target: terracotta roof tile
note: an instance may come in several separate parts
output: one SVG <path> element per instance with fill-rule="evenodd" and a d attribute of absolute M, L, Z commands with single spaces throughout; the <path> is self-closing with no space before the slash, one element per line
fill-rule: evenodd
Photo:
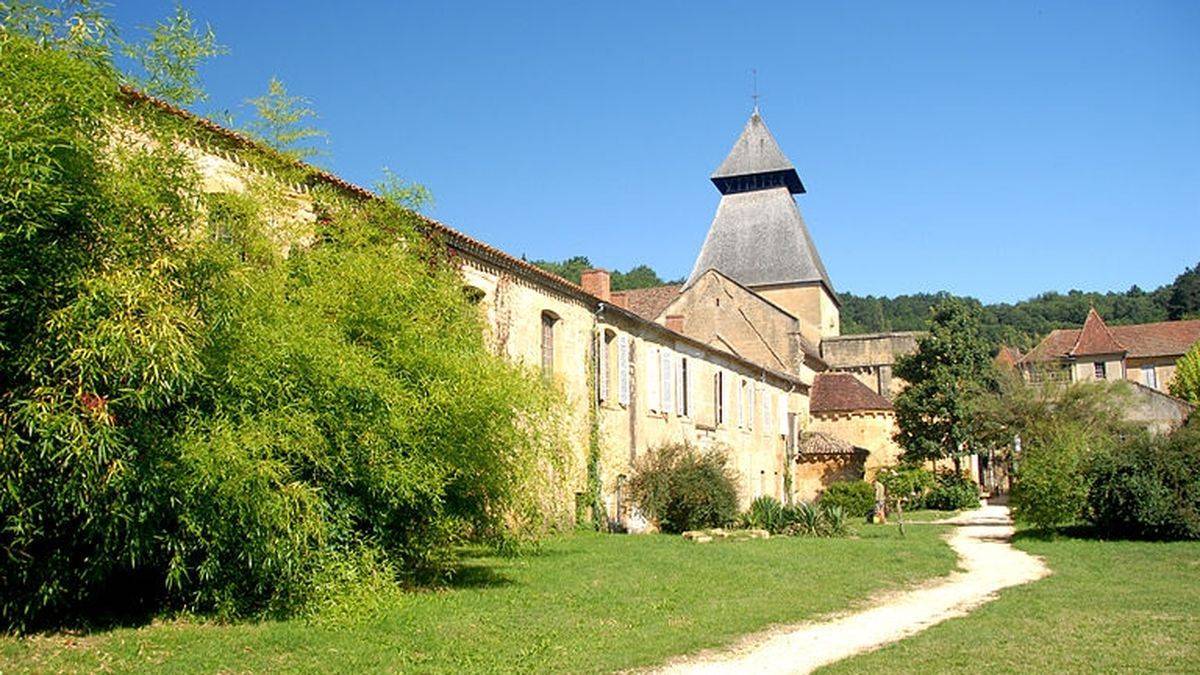
<path fill-rule="evenodd" d="M 892 403 L 865 385 L 850 373 L 838 372 L 825 372 L 816 374 L 811 392 L 810 405 L 810 413 L 892 410 Z"/>
<path fill-rule="evenodd" d="M 1182 356 L 1195 344 L 1200 341 L 1200 320 L 1188 320 L 1186 321 L 1173 321 L 1112 327 L 1112 331 L 1118 340 L 1128 348 L 1128 356 L 1134 358 L 1156 356 Z"/>
<path fill-rule="evenodd" d="M 1079 332 L 1077 339 L 1069 353 L 1070 356 L 1121 354 L 1128 350 L 1114 336 L 1093 306 L 1089 311 L 1082 328 Z"/>
<path fill-rule="evenodd" d="M 1114 339 L 1123 346 L 1128 358 L 1165 357 L 1184 355 L 1191 346 L 1200 341 L 1200 320 L 1187 320 L 1116 326 L 1108 328 Z M 1053 331 L 1034 349 L 1021 360 L 1027 363 L 1071 357 L 1072 350 L 1080 341 L 1081 329 L 1059 329 Z"/>
<path fill-rule="evenodd" d="M 682 284 L 672 284 L 663 286 L 612 292 L 612 299 L 617 304 L 648 320 L 655 321 L 662 312 L 679 294 L 682 289 Z"/>

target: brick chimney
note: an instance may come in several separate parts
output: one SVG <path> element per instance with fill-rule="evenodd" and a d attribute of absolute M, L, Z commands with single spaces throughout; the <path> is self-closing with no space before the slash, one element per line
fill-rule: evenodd
<path fill-rule="evenodd" d="M 665 318 L 666 323 L 665 324 L 668 329 L 677 333 L 683 333 L 684 315 L 667 315 Z"/>
<path fill-rule="evenodd" d="M 611 302 L 611 297 L 610 274 L 606 270 L 600 269 L 589 269 L 581 272 L 581 285 L 585 291 L 599 298 L 605 302 Z"/>

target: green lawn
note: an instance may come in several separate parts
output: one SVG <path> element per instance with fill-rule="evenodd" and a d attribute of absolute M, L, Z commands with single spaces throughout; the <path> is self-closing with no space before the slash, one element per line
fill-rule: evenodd
<path fill-rule="evenodd" d="M 222 625 L 180 620 L 90 634 L 0 638 L 0 671 L 168 670 L 172 671 L 367 670 L 469 671 L 609 671 L 659 662 L 669 656 L 724 644 L 775 623 L 796 621 L 847 608 L 874 592 L 949 572 L 954 566 L 955 554 L 940 540 L 943 527 L 916 527 L 904 541 L 893 528 L 861 526 L 859 538 L 835 540 L 785 538 L 692 545 L 678 537 L 577 534 L 554 539 L 539 553 L 518 559 L 470 558 L 457 586 L 443 591 L 409 594 L 378 618 L 343 627 L 320 626 L 300 620 Z"/>
<path fill-rule="evenodd" d="M 962 512 L 960 511 L 918 510 L 904 513 L 904 519 L 906 523 L 927 523 L 939 520 L 953 518 Z M 898 524 L 898 517 L 894 514 L 889 514 L 889 524 Z"/>
<path fill-rule="evenodd" d="M 1200 542 L 1162 543 L 1134 542 L 1104 542 L 1086 539 L 1062 538 L 1050 541 L 1018 537 L 1018 547 L 1046 559 L 1054 574 L 1030 585 L 1004 590 L 1000 598 L 966 617 L 945 622 L 918 635 L 867 655 L 838 663 L 821 673 L 950 672 L 1165 672 L 1200 670 Z"/>

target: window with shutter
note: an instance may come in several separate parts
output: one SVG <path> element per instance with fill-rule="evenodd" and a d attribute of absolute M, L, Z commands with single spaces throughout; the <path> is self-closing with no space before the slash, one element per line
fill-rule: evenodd
<path fill-rule="evenodd" d="M 629 339 L 627 335 L 622 334 L 617 339 L 618 396 L 618 402 L 624 406 L 628 406 L 630 402 L 630 378 Z"/>
<path fill-rule="evenodd" d="M 660 371 L 659 350 L 654 347 L 647 347 L 645 360 L 646 364 L 645 375 L 647 398 L 647 404 L 651 412 L 657 412 L 660 408 L 661 404 L 659 390 L 661 380 L 660 377 Z"/>
<path fill-rule="evenodd" d="M 679 376 L 680 384 L 680 396 L 678 396 L 680 412 L 683 416 L 690 416 L 689 404 L 690 402 L 690 380 L 691 374 L 689 370 L 689 365 L 687 357 L 680 359 L 680 372 Z"/>
<path fill-rule="evenodd" d="M 778 433 L 783 436 L 787 436 L 788 432 L 787 426 L 788 406 L 788 398 L 787 394 L 782 394 L 779 398 L 777 411 L 778 423 Z"/>
<path fill-rule="evenodd" d="M 660 378 L 661 384 L 660 388 L 661 402 L 660 410 L 665 413 L 670 413 L 673 409 L 673 392 L 674 380 L 672 372 L 672 355 L 666 348 L 660 351 Z"/>
<path fill-rule="evenodd" d="M 672 360 L 672 373 L 674 376 L 674 390 L 677 390 L 674 394 L 674 402 L 676 402 L 676 417 L 682 416 L 683 412 L 683 357 L 674 357 Z"/>
<path fill-rule="evenodd" d="M 766 385 L 760 383 L 760 397 L 762 414 L 761 419 L 762 428 L 764 432 L 769 432 L 772 427 L 771 420 L 771 414 L 773 410 L 773 398 L 775 394 L 768 389 Z"/>
<path fill-rule="evenodd" d="M 746 414 L 747 412 L 746 425 L 746 429 L 753 429 L 756 409 L 755 402 L 755 383 L 751 381 L 745 384 L 746 388 Z"/>
<path fill-rule="evenodd" d="M 746 394 L 746 382 L 744 378 L 738 379 L 737 392 L 737 426 L 745 428 L 746 424 L 745 404 Z"/>

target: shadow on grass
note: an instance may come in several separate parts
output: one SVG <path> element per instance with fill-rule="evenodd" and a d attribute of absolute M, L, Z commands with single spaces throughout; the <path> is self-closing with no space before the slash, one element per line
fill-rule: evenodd
<path fill-rule="evenodd" d="M 1177 538 L 1138 536 L 1126 533 L 1108 531 L 1093 525 L 1080 523 L 1078 524 L 1048 529 L 1021 528 L 1013 537 L 1013 541 L 1035 541 L 1039 542 L 1054 541 L 1128 542 L 1162 542 L 1185 541 Z"/>
<path fill-rule="evenodd" d="M 497 588 L 515 585 L 515 580 L 499 571 L 497 564 L 484 562 L 463 562 L 450 572 L 444 582 L 444 588 L 456 590 L 487 588 Z"/>

